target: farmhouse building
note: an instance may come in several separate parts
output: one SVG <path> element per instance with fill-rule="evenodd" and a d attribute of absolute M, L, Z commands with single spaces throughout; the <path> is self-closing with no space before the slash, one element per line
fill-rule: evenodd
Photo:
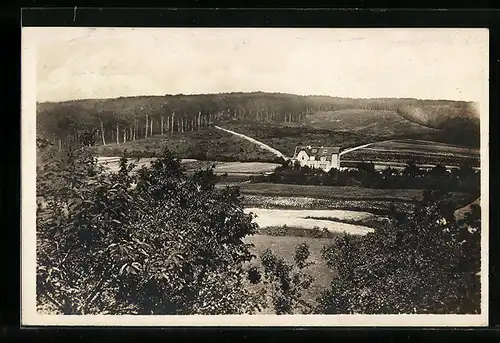
<path fill-rule="evenodd" d="M 307 166 L 311 168 L 319 168 L 328 171 L 333 168 L 340 169 L 340 147 L 321 147 L 301 146 L 297 146 L 295 150 L 294 155 L 292 160 L 294 163 L 298 163 L 302 166 Z"/>

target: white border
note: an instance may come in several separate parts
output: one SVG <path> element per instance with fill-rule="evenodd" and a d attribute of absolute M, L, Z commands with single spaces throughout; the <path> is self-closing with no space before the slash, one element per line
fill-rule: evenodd
<path fill-rule="evenodd" d="M 22 163 L 21 167 L 22 181 L 22 230 L 21 234 L 22 256 L 22 299 L 21 322 L 23 326 L 168 326 L 288 326 L 306 327 L 315 326 L 329 327 L 342 326 L 390 326 L 443 327 L 488 326 L 488 291 L 489 197 L 489 87 L 489 64 L 488 41 L 489 33 L 487 29 L 471 29 L 485 32 L 484 77 L 483 99 L 480 104 L 481 122 L 481 185 L 482 233 L 481 242 L 482 246 L 481 277 L 481 315 L 279 315 L 260 315 L 194 316 L 117 316 L 91 315 L 79 316 L 45 315 L 36 312 L 36 138 L 36 53 L 37 27 L 22 28 L 22 66 L 21 70 L 22 84 Z"/>

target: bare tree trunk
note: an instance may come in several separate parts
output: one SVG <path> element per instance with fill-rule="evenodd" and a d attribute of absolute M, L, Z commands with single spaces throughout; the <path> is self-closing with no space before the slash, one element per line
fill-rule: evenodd
<path fill-rule="evenodd" d="M 146 118 L 145 133 L 145 138 L 149 137 L 148 136 L 148 117 L 146 114 Z"/>
<path fill-rule="evenodd" d="M 123 143 L 126 143 L 127 130 L 125 127 L 123 130 Z"/>
<path fill-rule="evenodd" d="M 164 133 L 164 118 L 162 115 L 161 120 L 161 135 L 165 134 Z"/>
<path fill-rule="evenodd" d="M 184 131 L 184 119 L 185 118 L 181 117 L 181 133 L 185 132 Z"/>
<path fill-rule="evenodd" d="M 198 123 L 198 131 L 201 127 L 201 112 L 198 112 L 198 121 L 197 119 Z"/>
<path fill-rule="evenodd" d="M 136 118 L 135 120 L 134 118 L 133 131 L 133 138 L 132 138 L 134 142 L 136 139 L 137 123 L 137 122 Z"/>
<path fill-rule="evenodd" d="M 150 136 L 153 136 L 153 129 L 154 121 L 155 120 L 151 119 L 150 130 Z"/>
<path fill-rule="evenodd" d="M 103 128 L 103 123 L 104 122 L 100 121 L 101 134 L 102 140 L 103 145 L 106 146 L 105 135 L 104 126 Z"/>
<path fill-rule="evenodd" d="M 119 143 L 119 126 L 117 123 L 116 128 L 116 141 L 118 145 Z"/>
<path fill-rule="evenodd" d="M 133 129 L 131 126 L 129 129 L 129 140 L 130 142 L 133 138 Z"/>
<path fill-rule="evenodd" d="M 172 113 L 171 122 L 171 132 L 173 135 L 174 131 L 175 117 L 175 112 Z"/>

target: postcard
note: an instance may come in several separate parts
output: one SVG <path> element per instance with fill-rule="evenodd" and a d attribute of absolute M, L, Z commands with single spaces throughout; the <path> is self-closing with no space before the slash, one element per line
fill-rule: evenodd
<path fill-rule="evenodd" d="M 488 72 L 488 29 L 439 28 L 147 28 L 23 27 L 22 32 L 22 324 L 28 326 L 395 326 L 487 326 L 488 322 Z"/>

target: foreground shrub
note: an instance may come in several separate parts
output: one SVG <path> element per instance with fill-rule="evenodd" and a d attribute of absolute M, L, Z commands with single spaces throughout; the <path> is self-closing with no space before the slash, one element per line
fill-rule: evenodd
<path fill-rule="evenodd" d="M 187 177 L 178 160 L 167 151 L 147 169 L 141 169 L 137 176 L 132 176 L 130 170 L 135 167 L 122 158 L 120 171 L 115 174 L 104 174 L 97 166 L 95 160 L 83 147 L 62 155 L 54 155 L 39 166 L 37 192 L 40 205 L 37 212 L 37 297 L 39 304 L 50 303 L 54 312 L 66 314 L 94 314 L 98 313 L 117 314 L 200 314 L 249 313 L 257 311 L 261 298 L 248 292 L 245 286 L 248 271 L 244 267 L 253 257 L 249 251 L 249 245 L 242 242 L 242 238 L 256 231 L 251 215 L 244 214 L 238 190 L 233 188 L 215 190 L 216 177 L 211 169 L 199 171 L 193 177 Z"/>

